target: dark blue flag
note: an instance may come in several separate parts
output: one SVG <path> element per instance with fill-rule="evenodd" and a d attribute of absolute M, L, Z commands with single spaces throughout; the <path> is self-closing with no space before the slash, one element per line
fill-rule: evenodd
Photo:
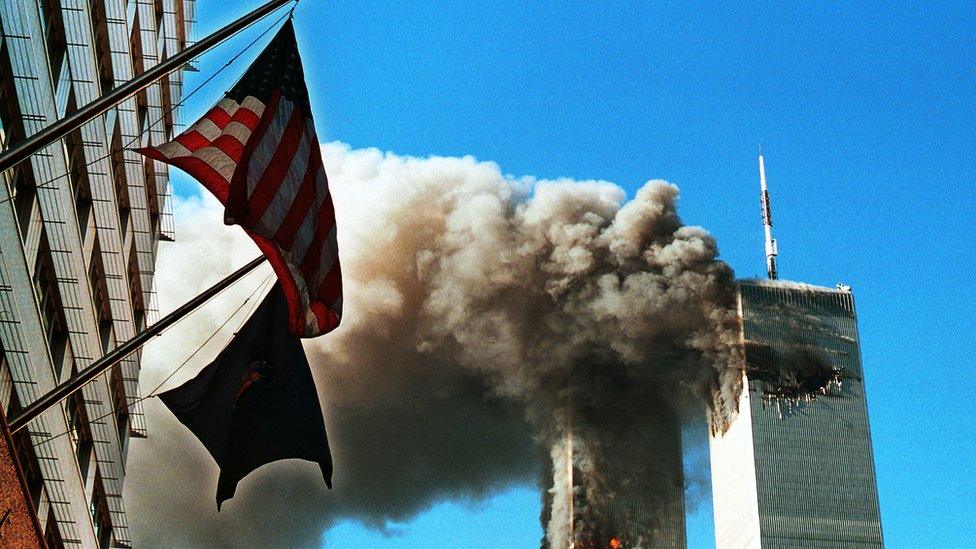
<path fill-rule="evenodd" d="M 194 378 L 181 386 L 161 394 L 160 398 L 179 420 L 191 430 L 205 446 L 220 468 L 216 497 L 218 510 L 224 500 L 233 497 L 238 483 L 243 477 L 264 464 L 283 459 L 296 458 L 319 463 L 327 486 L 331 488 L 332 463 L 321 408 L 307 359 L 299 339 L 289 334 L 288 309 L 279 282 L 271 291 L 252 316 L 218 357 Z"/>

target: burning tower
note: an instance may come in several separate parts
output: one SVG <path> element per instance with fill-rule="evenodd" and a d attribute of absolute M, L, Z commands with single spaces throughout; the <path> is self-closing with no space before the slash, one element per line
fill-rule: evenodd
<path fill-rule="evenodd" d="M 762 153 L 759 158 L 769 280 L 738 281 L 738 306 L 746 363 L 738 416 L 726 433 L 713 435 L 710 439 L 716 542 L 717 548 L 800 547 L 879 547 L 883 546 L 877 492 L 853 295 L 849 286 L 830 288 L 776 280 L 775 243 L 772 238 Z"/>
<path fill-rule="evenodd" d="M 553 486 L 546 494 L 542 520 L 548 531 L 542 546 L 552 549 L 625 548 L 646 549 L 683 548 L 686 544 L 680 419 L 670 406 L 657 396 L 638 390 L 622 390 L 618 400 L 574 405 L 563 437 L 552 449 L 547 473 Z"/>

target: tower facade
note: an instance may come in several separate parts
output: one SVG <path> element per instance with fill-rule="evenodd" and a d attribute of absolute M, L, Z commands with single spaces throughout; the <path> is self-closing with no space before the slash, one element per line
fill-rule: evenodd
<path fill-rule="evenodd" d="M 608 548 L 679 549 L 686 547 L 684 484 L 680 422 L 675 414 L 661 403 L 648 400 L 645 406 L 630 407 L 626 410 L 616 410 L 610 423 L 601 425 L 601 431 L 612 435 L 605 437 L 588 436 L 587 429 L 576 429 L 553 448 L 544 473 L 552 487 L 544 492 L 542 523 L 547 532 L 541 546 L 546 549 L 604 549 Z"/>
<path fill-rule="evenodd" d="M 0 405 L 7 418 L 154 321 L 153 273 L 158 241 L 174 237 L 167 166 L 123 149 L 163 143 L 175 134 L 182 91 L 182 70 L 161 79 L 0 176 Z M 186 47 L 194 9 L 194 0 L 8 0 L 0 4 L 0 150 L 4 150 Z M 44 536 L 51 547 L 128 547 L 131 539 L 121 496 L 129 437 L 146 435 L 138 391 L 139 356 L 138 352 L 17 433 L 13 441 Z"/>
<path fill-rule="evenodd" d="M 747 364 L 739 406 L 739 415 L 725 435 L 712 435 L 710 442 L 716 544 L 719 549 L 783 547 L 797 548 L 812 547 L 876 548 L 883 546 L 876 481 L 853 296 L 848 287 L 828 288 L 773 280 L 739 281 L 739 314 Z"/>

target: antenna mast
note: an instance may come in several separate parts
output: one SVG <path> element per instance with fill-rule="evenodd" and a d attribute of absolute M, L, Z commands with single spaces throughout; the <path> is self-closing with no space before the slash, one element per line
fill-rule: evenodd
<path fill-rule="evenodd" d="M 761 207 L 765 238 L 765 244 L 766 264 L 769 279 L 777 279 L 778 275 L 776 258 L 778 254 L 777 244 L 776 240 L 772 238 L 772 222 L 770 200 L 766 180 L 763 153 L 760 145 L 759 150 L 759 169 L 761 189 Z"/>

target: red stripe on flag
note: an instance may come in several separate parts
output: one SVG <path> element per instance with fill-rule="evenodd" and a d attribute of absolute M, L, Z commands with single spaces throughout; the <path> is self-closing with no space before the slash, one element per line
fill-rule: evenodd
<path fill-rule="evenodd" d="M 281 96 L 280 91 L 276 90 L 272 94 L 258 123 L 247 142 L 241 157 L 241 161 L 234 173 L 230 187 L 234 191 L 227 196 L 225 203 L 225 219 L 238 219 L 247 214 L 249 207 L 247 196 L 247 172 L 253 153 L 274 117 Z"/>
<path fill-rule="evenodd" d="M 308 166 L 302 183 L 288 212 L 282 221 L 274 237 L 283 250 L 291 250 L 296 233 L 305 220 L 314 202 L 316 177 L 321 168 L 321 164 L 314 162 L 314 153 Z M 317 149 L 317 145 L 312 148 Z"/>
<path fill-rule="evenodd" d="M 313 275 L 318 272 L 319 262 L 322 246 L 325 240 L 331 232 L 335 224 L 334 212 L 332 203 L 331 194 L 328 193 L 317 214 L 317 224 L 315 234 L 310 244 L 309 249 L 302 261 L 300 269 L 306 276 Z"/>
<path fill-rule="evenodd" d="M 236 163 L 240 162 L 244 148 L 244 145 L 234 136 L 227 134 L 223 134 L 215 139 L 211 145 L 221 150 Z"/>
<path fill-rule="evenodd" d="M 283 292 L 288 305 L 289 317 L 289 329 L 292 334 L 304 335 L 306 331 L 305 320 L 302 314 L 305 310 L 295 281 L 277 245 L 272 241 L 253 232 L 246 230 L 244 231 L 253 239 L 261 251 L 267 258 L 282 285 Z"/>
<path fill-rule="evenodd" d="M 181 156 L 168 160 L 171 164 L 185 171 L 193 177 L 197 179 L 212 193 L 216 196 L 221 203 L 225 203 L 228 195 L 228 183 L 219 172 L 218 172 L 209 164 L 199 158 L 191 156 Z"/>
<path fill-rule="evenodd" d="M 339 325 L 339 317 L 331 308 L 327 307 L 322 303 L 317 301 L 311 303 L 311 308 L 317 319 L 318 323 L 319 333 L 324 333 L 330 331 Z"/>
<path fill-rule="evenodd" d="M 261 120 L 257 113 L 247 108 L 241 107 L 234 113 L 233 120 L 243 124 L 250 129 L 253 130 L 257 127 Z"/>
<path fill-rule="evenodd" d="M 210 141 L 198 131 L 194 130 L 188 130 L 188 131 L 177 136 L 174 140 L 181 144 L 192 152 L 209 145 Z"/>
<path fill-rule="evenodd" d="M 325 303 L 332 304 L 338 299 L 341 294 L 341 270 L 338 261 L 338 257 L 323 280 L 316 293 L 318 301 Z"/>
<path fill-rule="evenodd" d="M 248 214 L 239 219 L 238 223 L 250 225 L 257 224 L 281 187 L 293 160 L 304 132 L 304 123 L 303 116 L 298 108 L 294 108 L 281 138 L 273 155 L 248 199 L 249 205 Z"/>
<path fill-rule="evenodd" d="M 231 115 L 226 110 L 219 106 L 216 106 L 209 111 L 207 113 L 204 117 L 208 119 L 212 122 L 219 128 L 223 129 L 232 119 Z"/>
<path fill-rule="evenodd" d="M 152 159 L 166 163 L 170 163 L 170 157 L 168 157 L 155 147 L 145 147 L 133 149 L 134 151 L 145 156 L 152 158 Z"/>

